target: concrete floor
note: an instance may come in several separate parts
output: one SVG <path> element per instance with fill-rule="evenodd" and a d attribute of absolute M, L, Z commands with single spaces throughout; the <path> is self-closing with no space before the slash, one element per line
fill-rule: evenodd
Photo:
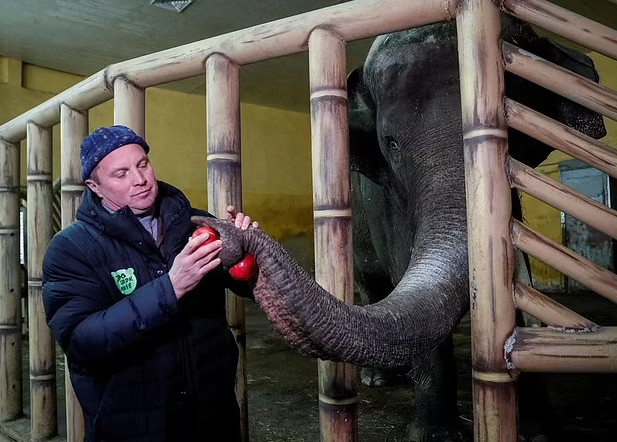
<path fill-rule="evenodd" d="M 247 350 L 249 381 L 249 407 L 251 440 L 262 442 L 313 442 L 319 440 L 316 365 L 315 361 L 299 354 L 288 346 L 272 329 L 264 315 L 254 306 L 248 306 L 247 311 Z M 550 401 L 553 405 L 559 432 L 555 439 L 562 442 L 614 442 L 617 438 L 617 374 L 549 374 L 545 376 Z M 369 388 L 359 384 L 359 434 L 361 442 L 405 442 L 405 430 L 414 413 L 414 399 L 413 384 L 380 388 Z M 459 379 L 458 405 L 461 418 L 470 422 L 472 418 L 470 363 L 469 315 L 467 315 L 456 329 L 455 340 Z M 599 302 L 603 307 L 588 316 L 597 320 L 613 318 L 605 324 L 617 324 L 617 308 L 614 304 Z M 596 308 L 597 302 L 588 302 L 588 307 Z"/>
<path fill-rule="evenodd" d="M 251 442 L 314 442 L 319 440 L 316 361 L 290 348 L 272 328 L 265 316 L 253 302 L 247 302 L 247 358 L 249 406 L 249 432 Z M 560 434 L 555 440 L 562 442 L 613 442 L 617 440 L 617 374 L 547 374 L 546 378 L 550 400 L 553 405 Z M 414 393 L 412 384 L 380 388 L 368 388 L 358 383 L 359 405 L 359 433 L 361 442 L 401 442 L 405 440 L 405 431 L 414 414 Z M 459 378 L 458 406 L 462 419 L 470 422 L 472 418 L 470 360 L 469 315 L 456 328 L 455 341 Z M 617 325 L 617 306 L 595 295 L 591 296 L 555 296 L 558 300 L 601 325 Z M 57 363 L 58 370 L 59 426 L 61 435 L 65 434 L 63 395 L 64 365 L 63 356 L 58 352 Z M 312 271 L 311 249 L 301 241 L 285 245 L 307 270 Z M 27 345 L 24 349 L 24 381 L 27 382 Z M 27 384 L 25 389 L 25 405 L 29 402 Z"/>
<path fill-rule="evenodd" d="M 316 361 L 290 348 L 272 328 L 265 316 L 255 304 L 247 303 L 247 349 L 250 440 L 254 442 L 313 442 L 319 440 Z M 617 374 L 550 374 L 546 376 L 550 397 L 562 433 L 557 441 L 614 442 L 617 438 Z M 405 440 L 405 430 L 414 413 L 414 399 L 413 384 L 380 388 L 369 388 L 358 384 L 359 404 L 359 433 L 361 442 L 401 442 Z M 472 420 L 469 324 L 467 315 L 459 326 L 455 335 L 456 351 L 459 374 L 459 411 L 464 420 Z M 578 311 L 601 324 L 617 324 L 617 307 L 598 299 L 585 298 Z M 58 353 L 58 398 L 62 403 L 64 367 L 63 357 Z M 59 408 L 60 435 L 64 435 L 64 405 Z M 28 404 L 29 394 L 26 384 L 24 403 Z M 28 379 L 25 365 L 24 380 Z"/>

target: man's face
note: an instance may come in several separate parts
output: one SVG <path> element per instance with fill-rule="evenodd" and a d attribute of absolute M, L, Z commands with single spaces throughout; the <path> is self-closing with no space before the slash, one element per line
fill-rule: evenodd
<path fill-rule="evenodd" d="M 113 151 L 100 161 L 96 169 L 86 183 L 91 190 L 101 198 L 106 207 L 112 210 L 117 210 L 127 205 L 136 215 L 145 213 L 154 205 L 158 192 L 158 186 L 153 169 L 145 152 L 139 144 L 128 144 Z"/>

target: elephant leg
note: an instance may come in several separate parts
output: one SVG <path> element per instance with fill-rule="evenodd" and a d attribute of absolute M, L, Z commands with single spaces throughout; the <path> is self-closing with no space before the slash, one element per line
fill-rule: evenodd
<path fill-rule="evenodd" d="M 364 385 L 371 387 L 383 387 L 406 383 L 410 381 L 407 375 L 409 369 L 390 370 L 367 367 L 363 367 L 361 370 L 361 380 Z"/>
<path fill-rule="evenodd" d="M 457 371 L 454 353 L 452 335 L 421 365 L 412 371 L 412 376 L 416 384 L 416 413 L 413 422 L 408 426 L 407 435 L 411 442 L 427 442 L 431 441 L 448 442 L 458 442 L 471 441 L 471 429 L 464 426 L 459 417 L 457 402 Z"/>
<path fill-rule="evenodd" d="M 384 294 L 390 293 L 393 288 L 389 280 L 386 276 L 364 271 L 359 271 L 357 268 L 354 277 L 361 300 L 364 305 L 375 303 L 382 299 Z M 389 370 L 370 367 L 363 367 L 360 374 L 361 380 L 364 385 L 371 387 L 381 387 L 394 385 L 410 381 L 407 375 L 411 368 L 406 368 L 394 370 Z"/>

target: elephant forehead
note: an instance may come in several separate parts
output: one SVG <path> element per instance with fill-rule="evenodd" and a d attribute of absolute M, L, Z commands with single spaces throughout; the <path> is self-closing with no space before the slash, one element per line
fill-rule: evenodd
<path fill-rule="evenodd" d="M 392 33 L 379 36 L 375 39 L 368 56 L 370 58 L 371 54 L 387 48 L 393 48 L 415 43 L 427 43 L 439 41 L 456 41 L 456 29 L 454 21 L 447 21 Z"/>
<path fill-rule="evenodd" d="M 433 65 L 440 63 L 444 60 L 457 63 L 456 44 L 456 30 L 453 22 L 446 22 L 380 36 L 376 38 L 367 57 L 364 67 L 364 77 L 370 81 L 374 86 L 384 85 L 391 85 L 399 79 L 404 76 L 405 80 L 409 80 L 408 75 L 414 72 L 422 73 L 421 67 Z"/>
<path fill-rule="evenodd" d="M 419 89 L 425 89 L 438 86 L 442 83 L 450 84 L 454 78 L 458 76 L 458 58 L 455 44 L 451 44 L 447 42 L 433 41 L 420 43 L 409 43 L 404 47 L 387 48 L 375 54 L 371 64 L 365 64 L 364 75 L 376 100 L 389 97 L 393 94 L 400 96 L 422 94 Z M 383 93 L 387 97 L 382 97 Z"/>
<path fill-rule="evenodd" d="M 420 47 L 425 43 L 447 42 L 445 41 L 456 42 L 456 29 L 454 21 L 448 21 L 424 26 L 416 28 L 378 36 L 373 43 L 367 56 L 366 63 L 370 64 L 383 53 L 394 52 L 409 51 L 411 47 Z"/>

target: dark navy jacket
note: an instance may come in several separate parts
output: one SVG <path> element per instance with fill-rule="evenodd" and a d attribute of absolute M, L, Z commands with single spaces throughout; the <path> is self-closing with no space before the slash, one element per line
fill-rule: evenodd
<path fill-rule="evenodd" d="M 234 392 L 238 347 L 226 324 L 224 286 L 232 283 L 219 271 L 205 276 L 197 288 L 177 301 L 167 273 L 175 257 L 183 248 L 195 228 L 189 220 L 192 215 L 206 213 L 193 210 L 181 191 L 159 181 L 158 213 L 162 222 L 163 238 L 159 248 L 132 212 L 127 207 L 110 214 L 88 188 L 85 193 L 74 224 L 55 235 L 48 248 L 43 262 L 43 298 L 48 324 L 67 357 L 71 380 L 84 413 L 87 442 L 102 441 L 144 442 L 197 440 L 204 441 L 239 441 L 239 414 Z"/>

